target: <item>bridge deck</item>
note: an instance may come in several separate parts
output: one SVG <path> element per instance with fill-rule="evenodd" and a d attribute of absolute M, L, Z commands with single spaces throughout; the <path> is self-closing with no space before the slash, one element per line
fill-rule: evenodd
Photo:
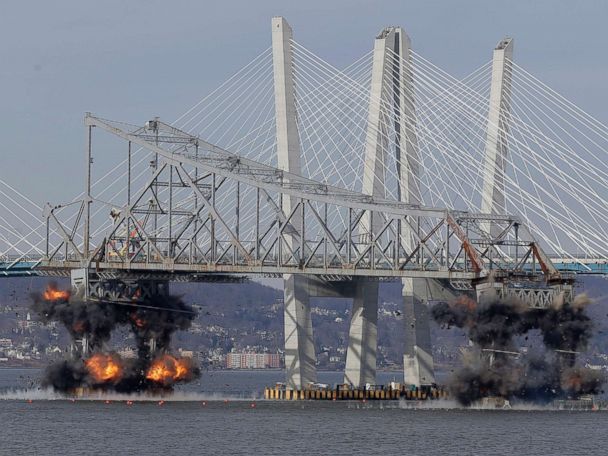
<path fill-rule="evenodd" d="M 285 266 L 277 267 L 255 265 L 249 266 L 220 264 L 216 265 L 201 264 L 197 265 L 187 264 L 168 264 L 151 263 L 128 267 L 121 263 L 100 263 L 95 267 L 101 271 L 126 271 L 146 273 L 175 273 L 180 276 L 193 275 L 193 280 L 197 280 L 197 275 L 211 275 L 215 274 L 228 275 L 275 275 L 299 273 L 326 276 L 368 276 L 378 278 L 391 278 L 395 279 L 407 277 L 416 278 L 430 278 L 456 280 L 471 280 L 477 278 L 477 274 L 473 272 L 459 272 L 443 270 L 410 270 L 396 271 L 389 269 L 359 269 L 343 267 L 309 268 L 302 270 L 296 266 L 290 267 Z M 21 262 L 0 262 L 0 277 L 61 276 L 69 276 L 69 270 L 80 268 L 81 264 L 75 261 L 63 262 L 55 262 L 44 266 L 40 261 L 23 261 Z M 608 261 L 599 260 L 591 262 L 574 262 L 568 261 L 554 262 L 555 267 L 561 272 L 572 273 L 579 275 L 608 275 Z M 528 264 L 523 270 L 530 271 L 532 266 Z"/>

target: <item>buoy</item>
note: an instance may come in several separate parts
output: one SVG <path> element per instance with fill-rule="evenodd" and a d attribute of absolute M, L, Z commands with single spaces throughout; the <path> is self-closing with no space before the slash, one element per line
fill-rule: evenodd
<path fill-rule="evenodd" d="M 163 405 L 165 401 L 164 400 L 160 400 L 158 403 L 159 406 L 162 406 Z"/>
<path fill-rule="evenodd" d="M 207 404 L 206 400 L 205 402 L 204 400 L 202 403 L 202 406 L 206 406 Z"/>
<path fill-rule="evenodd" d="M 105 404 L 109 404 L 112 402 L 109 400 L 105 400 Z"/>
<path fill-rule="evenodd" d="M 133 401 L 129 400 L 128 401 L 127 399 L 126 404 L 129 406 L 133 405 Z"/>
<path fill-rule="evenodd" d="M 256 404 L 255 403 L 251 403 L 251 408 L 255 408 L 256 406 Z"/>
<path fill-rule="evenodd" d="M 29 400 L 28 398 L 27 403 L 31 404 L 33 402 L 30 398 Z"/>

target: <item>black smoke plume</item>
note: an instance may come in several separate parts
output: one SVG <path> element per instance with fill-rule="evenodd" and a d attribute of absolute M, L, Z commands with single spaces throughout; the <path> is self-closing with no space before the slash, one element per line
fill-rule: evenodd
<path fill-rule="evenodd" d="M 91 349 L 100 348 L 106 342 L 110 340 L 111 334 L 116 327 L 129 321 L 123 310 L 107 303 L 95 302 L 84 302 L 73 297 L 52 299 L 45 299 L 44 294 L 36 293 L 32 295 L 33 301 L 32 309 L 37 312 L 42 321 L 46 323 L 53 321 L 61 323 L 68 331 L 74 340 L 87 335 Z M 56 285 L 50 283 L 49 287 L 56 289 Z"/>
<path fill-rule="evenodd" d="M 549 309 L 532 309 L 515 300 L 494 301 L 478 303 L 464 295 L 451 303 L 440 302 L 431 309 L 432 317 L 443 327 L 456 327 L 465 329 L 469 338 L 477 348 L 477 355 L 465 358 L 464 366 L 453 375 L 450 384 L 451 393 L 462 405 L 469 405 L 485 397 L 493 396 L 539 402 L 548 402 L 555 399 L 578 397 L 583 394 L 598 394 L 605 379 L 602 374 L 592 370 L 575 366 L 577 352 L 585 348 L 592 334 L 592 322 L 583 310 L 590 300 L 585 295 L 578 295 L 572 303 L 565 303 L 557 299 Z M 547 351 L 543 359 L 522 356 L 516 343 L 516 338 L 532 330 L 539 330 Z"/>
<path fill-rule="evenodd" d="M 146 306 L 132 308 L 128 310 L 128 320 L 134 334 L 140 358 L 149 358 L 150 354 L 150 348 L 148 342 L 152 339 L 155 341 L 157 350 L 162 350 L 168 349 L 172 335 L 175 331 L 188 329 L 195 315 L 193 308 L 183 303 L 179 297 L 173 296 L 162 297 L 160 296 L 155 296 L 146 301 Z"/>
<path fill-rule="evenodd" d="M 84 300 L 67 292 L 58 290 L 56 284 L 51 284 L 45 293 L 32 295 L 33 301 L 32 307 L 44 322 L 57 321 L 66 327 L 74 343 L 84 337 L 88 342 L 88 353 L 83 355 L 82 350 L 74 350 L 69 358 L 48 366 L 42 383 L 60 392 L 72 393 L 81 388 L 126 393 L 171 390 L 176 383 L 192 381 L 200 375 L 200 370 L 190 359 L 175 357 L 169 354 L 171 338 L 175 331 L 188 329 L 196 314 L 193 309 L 176 296 L 155 296 L 143 299 L 138 297 L 131 302 L 123 303 Z M 115 330 L 120 327 L 129 327 L 134 333 L 138 357 L 134 359 L 122 359 L 117 353 L 108 351 L 106 346 Z"/>

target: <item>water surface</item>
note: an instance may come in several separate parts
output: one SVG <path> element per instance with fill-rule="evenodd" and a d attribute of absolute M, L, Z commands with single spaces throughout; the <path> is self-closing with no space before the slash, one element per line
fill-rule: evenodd
<path fill-rule="evenodd" d="M 191 386 L 177 396 L 187 401 L 166 401 L 160 405 L 157 400 L 135 401 L 130 406 L 124 400 L 98 401 L 43 400 L 39 398 L 29 402 L 25 393 L 18 394 L 11 388 L 39 373 L 34 370 L 4 370 L 0 371 L 0 395 L 6 399 L 0 401 L 0 454 L 5 455 L 112 455 L 116 454 L 177 455 L 205 454 L 226 455 L 321 455 L 325 454 L 350 455 L 606 455 L 608 446 L 608 412 L 563 412 L 544 410 L 515 410 L 409 409 L 397 402 L 272 402 L 253 399 L 255 389 L 282 378 L 282 372 L 215 372 L 204 375 L 199 384 Z M 335 373 L 322 373 L 319 380 L 328 382 L 341 377 Z M 383 374 L 387 380 L 397 374 Z M 232 399 L 224 400 L 226 392 Z"/>

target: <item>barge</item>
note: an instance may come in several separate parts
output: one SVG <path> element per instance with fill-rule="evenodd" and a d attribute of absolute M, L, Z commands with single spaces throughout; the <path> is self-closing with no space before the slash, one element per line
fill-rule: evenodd
<path fill-rule="evenodd" d="M 435 400 L 448 398 L 448 393 L 446 389 L 436 386 L 428 386 L 418 387 L 395 384 L 387 385 L 369 385 L 359 388 L 344 384 L 339 384 L 334 387 L 324 384 L 313 384 L 301 389 L 288 388 L 284 383 L 278 383 L 273 387 L 267 387 L 264 391 L 264 398 L 268 400 L 382 400 Z"/>

